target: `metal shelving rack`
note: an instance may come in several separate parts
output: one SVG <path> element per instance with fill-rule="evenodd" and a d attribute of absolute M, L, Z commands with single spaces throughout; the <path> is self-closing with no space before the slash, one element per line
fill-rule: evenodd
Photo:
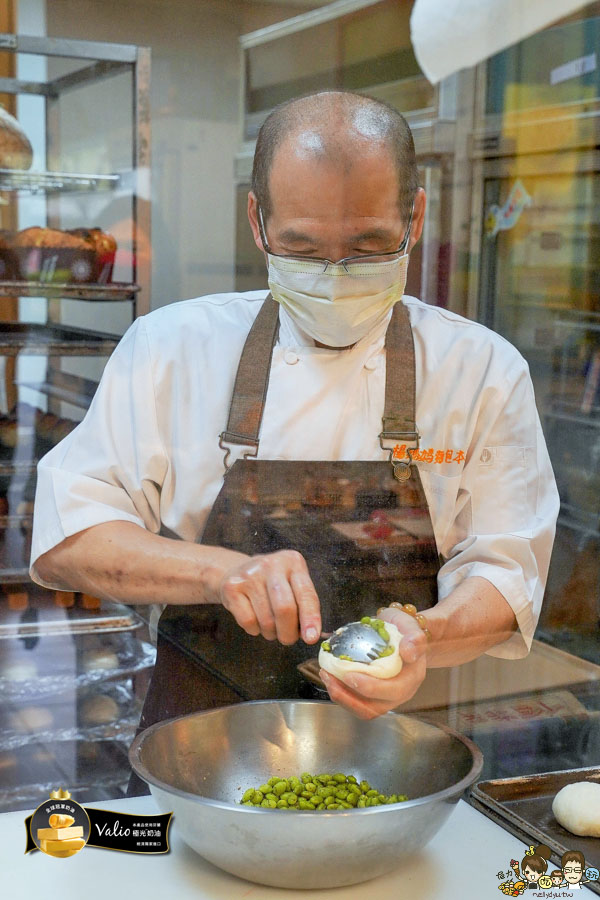
<path fill-rule="evenodd" d="M 150 49 L 131 45 L 7 34 L 0 34 L 0 52 L 34 56 L 56 61 L 50 71 L 62 68 L 61 74 L 27 81 L 17 78 L 0 77 L 0 93 L 15 95 L 35 95 L 44 99 L 47 141 L 56 131 L 62 102 L 67 102 L 72 92 L 123 73 L 131 75 L 131 120 L 132 126 L 131 167 L 127 184 L 131 185 L 132 235 L 131 282 L 87 283 L 57 283 L 52 280 L 0 280 L 0 298 L 47 298 L 47 324 L 4 323 L 0 327 L 0 356 L 16 358 L 26 356 L 44 356 L 48 359 L 46 377 L 33 385 L 28 378 L 14 379 L 15 387 L 31 387 L 48 398 L 48 411 L 60 413 L 62 401 L 79 408 L 87 408 L 97 384 L 95 380 L 63 371 L 60 362 L 61 357 L 108 357 L 118 342 L 120 335 L 102 332 L 102 313 L 94 330 L 64 325 L 61 309 L 64 300 L 101 304 L 117 302 L 130 304 L 132 319 L 150 310 L 150 261 L 146 254 L 139 254 L 136 239 L 141 232 L 148 241 L 150 236 L 149 172 L 150 168 Z M 120 187 L 125 172 L 79 172 L 0 169 L 0 190 L 9 202 L 19 204 L 23 197 L 109 193 Z M 30 514 L 16 515 L 9 509 L 10 515 L 0 516 L 0 534 L 3 538 L 4 551 L 0 559 L 0 583 L 28 583 L 28 544 L 24 536 L 30 532 Z M 0 474 L 14 496 L 26 482 L 31 486 L 38 457 L 49 448 L 50 442 L 33 440 L 29 429 L 16 422 L 21 446 L 2 446 L 2 434 L 0 430 Z M 38 221 L 39 226 L 61 227 L 47 211 L 47 221 Z M 64 74 L 63 60 L 72 69 Z M 21 560 L 17 559 L 19 546 L 23 547 Z M 92 226 L 94 222 L 81 222 L 82 226 Z"/>
<path fill-rule="evenodd" d="M 133 609 L 68 592 L 60 597 L 30 582 L 28 568 L 32 523 L 32 500 L 38 458 L 62 437 L 77 412 L 89 406 L 103 362 L 116 347 L 125 316 L 119 316 L 120 328 L 106 318 L 107 304 L 116 303 L 133 318 L 150 311 L 150 257 L 139 249 L 138 234 L 150 243 L 150 50 L 136 46 L 0 34 L 0 51 L 47 58 L 49 72 L 61 74 L 36 81 L 0 77 L 0 93 L 35 95 L 44 99 L 46 147 L 56 151 L 43 171 L 0 170 L 0 193 L 18 209 L 31 196 L 43 214 L 36 225 L 61 229 L 63 211 L 69 208 L 60 195 L 73 197 L 71 219 L 100 207 L 93 197 L 101 192 L 108 206 L 114 191 L 127 200 L 126 223 L 131 215 L 131 260 L 124 254 L 126 283 L 55 283 L 52 271 L 45 272 L 47 280 L 0 280 L 0 298 L 18 298 L 22 314 L 9 316 L 18 320 L 0 324 L 0 352 L 15 400 L 29 386 L 47 401 L 35 405 L 9 402 L 6 382 L 8 416 L 0 416 L 0 698 L 0 757 L 6 789 L 0 799 L 0 810 L 33 804 L 46 790 L 45 780 L 65 777 L 83 800 L 117 796 L 128 776 L 126 746 L 134 733 L 154 654 L 143 622 Z M 106 81 L 127 72 L 132 80 L 122 84 L 125 116 L 132 133 L 131 154 L 118 172 L 69 171 L 61 156 L 61 102 L 67 103 L 75 91 Z M 85 703 L 96 691 L 118 709 L 108 724 L 90 723 L 85 715 Z M 14 725 L 22 711 L 42 706 L 51 711 L 48 724 L 34 731 Z M 90 670 L 85 659 L 99 649 L 108 653 L 110 665 Z M 29 313 L 37 298 L 46 298 L 45 322 L 21 321 L 40 317 Z M 25 680 L 11 677 L 11 662 L 37 670 Z M 100 128 L 91 136 L 100 148 L 104 137 Z M 75 224 L 93 228 L 95 221 L 83 220 Z M 25 358 L 27 364 L 19 373 L 16 362 Z M 131 88 L 132 107 L 124 92 Z"/>

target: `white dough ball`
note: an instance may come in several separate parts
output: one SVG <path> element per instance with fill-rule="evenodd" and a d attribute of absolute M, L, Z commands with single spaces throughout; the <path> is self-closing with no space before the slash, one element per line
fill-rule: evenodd
<path fill-rule="evenodd" d="M 584 781 L 567 785 L 559 791 L 553 801 L 552 810 L 557 821 L 566 829 L 576 835 L 585 836 L 600 837 L 600 783 Z"/>
<path fill-rule="evenodd" d="M 31 706 L 33 707 L 26 707 L 10 714 L 9 719 L 12 728 L 17 732 L 22 734 L 30 732 L 42 731 L 50 727 L 53 721 L 53 716 L 48 708 Z"/>
<path fill-rule="evenodd" d="M 118 718 L 119 712 L 119 705 L 112 697 L 105 695 L 99 694 L 88 697 L 84 700 L 81 706 L 81 719 L 84 724 L 93 725 L 107 724 Z"/>
<path fill-rule="evenodd" d="M 381 679 L 392 678 L 402 670 L 402 662 L 398 648 L 403 636 L 393 624 L 385 622 L 385 627 L 390 637 L 389 644 L 395 649 L 392 654 L 375 660 L 369 664 L 341 659 L 329 651 L 320 649 L 318 660 L 321 668 L 337 677 L 341 678 L 350 672 L 357 672 Z"/>
<path fill-rule="evenodd" d="M 25 660 L 17 662 L 8 662 L 0 671 L 0 676 L 8 680 L 20 682 L 30 680 L 35 678 L 37 674 L 37 668 L 34 662 Z"/>
<path fill-rule="evenodd" d="M 89 650 L 84 653 L 82 662 L 84 671 L 89 672 L 99 670 L 110 670 L 119 668 L 119 660 L 115 652 L 109 649 L 98 648 Z"/>

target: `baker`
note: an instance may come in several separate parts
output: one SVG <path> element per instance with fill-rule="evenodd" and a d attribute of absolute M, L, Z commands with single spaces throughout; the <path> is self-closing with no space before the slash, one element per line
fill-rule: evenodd
<path fill-rule="evenodd" d="M 305 682 L 296 666 L 317 653 L 320 635 L 362 614 L 409 601 L 423 612 L 420 621 L 395 607 L 382 614 L 402 632 L 402 673 L 386 681 L 352 672 L 344 681 L 322 673 L 330 697 L 362 718 L 375 717 L 404 703 L 422 683 L 428 666 L 458 665 L 485 652 L 510 659 L 527 654 L 539 614 L 558 512 L 558 498 L 525 361 L 506 340 L 481 325 L 404 294 L 408 258 L 423 229 L 426 196 L 419 186 L 412 135 L 403 117 L 385 104 L 353 93 L 323 92 L 282 104 L 267 118 L 258 137 L 247 213 L 254 238 L 267 263 L 269 291 L 219 294 L 168 305 L 134 321 L 111 357 L 84 421 L 39 464 L 31 563 L 32 578 L 50 588 L 75 590 L 132 604 L 166 604 L 158 626 L 158 656 L 141 724 L 237 700 L 303 695 Z"/>

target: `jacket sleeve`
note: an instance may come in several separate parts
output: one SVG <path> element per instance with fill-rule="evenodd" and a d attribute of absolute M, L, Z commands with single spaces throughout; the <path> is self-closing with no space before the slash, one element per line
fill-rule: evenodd
<path fill-rule="evenodd" d="M 167 460 L 159 434 L 152 379 L 152 369 L 144 321 L 140 317 L 127 331 L 107 363 L 97 390 L 83 421 L 39 462 L 34 514 L 30 574 L 35 581 L 49 588 L 57 587 L 44 581 L 36 574 L 35 563 L 39 557 L 71 535 L 95 525 L 114 520 L 131 521 L 156 533 L 160 530 L 160 492 L 167 468 Z"/>
<path fill-rule="evenodd" d="M 559 497 L 535 403 L 533 388 L 527 365 L 519 354 L 515 354 L 501 386 L 493 385 L 485 387 L 480 398 L 476 429 L 468 450 L 456 501 L 455 516 L 441 551 L 444 561 L 438 576 L 439 600 L 443 599 L 467 577 L 480 576 L 492 583 L 503 595 L 514 611 L 519 629 L 510 639 L 488 651 L 490 655 L 505 658 L 523 657 L 529 652 L 540 612 L 549 566 L 559 507 Z"/>

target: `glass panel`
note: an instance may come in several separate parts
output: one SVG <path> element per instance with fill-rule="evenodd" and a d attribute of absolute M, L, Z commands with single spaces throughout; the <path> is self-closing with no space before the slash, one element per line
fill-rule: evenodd
<path fill-rule="evenodd" d="M 386 1 L 339 19 L 298 32 L 249 49 L 246 56 L 247 76 L 247 113 L 255 113 L 267 110 L 288 99 L 314 90 L 337 89 L 361 90 L 373 85 L 406 80 L 406 93 L 402 103 L 405 111 L 430 106 L 434 90 L 422 75 L 410 44 L 409 19 L 412 4 L 400 4 L 393 0 Z"/>
<path fill-rule="evenodd" d="M 528 166 L 524 158 L 510 161 L 505 177 L 486 179 L 484 187 L 486 226 L 482 239 L 482 318 L 518 348 L 530 365 L 538 407 L 561 498 L 561 506 L 554 551 L 538 636 L 588 659 L 600 662 L 600 648 L 598 643 L 600 531 L 600 279 L 596 262 L 600 255 L 599 158 L 573 155 L 560 161 L 567 172 L 518 176 Z M 524 204 L 519 217 L 512 227 L 493 233 L 495 225 L 512 200 L 515 205 Z M 547 161 L 546 169 L 557 169 L 560 160 Z M 590 171 L 578 171 L 587 164 Z"/>
<path fill-rule="evenodd" d="M 600 41 L 600 26 L 599 3 L 589 7 L 589 17 L 567 22 L 545 30 L 493 57 L 487 65 L 487 89 L 486 114 L 500 114 L 513 110 L 569 103 L 596 98 L 600 95 L 600 70 L 594 60 Z"/>

